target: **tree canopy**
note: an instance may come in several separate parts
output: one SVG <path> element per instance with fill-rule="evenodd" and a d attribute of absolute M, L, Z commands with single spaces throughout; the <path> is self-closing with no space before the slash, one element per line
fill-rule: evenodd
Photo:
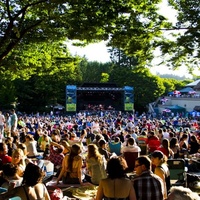
<path fill-rule="evenodd" d="M 32 0 L 31 2 L 27 0 L 3 0 L 1 3 L 0 15 L 1 13 L 0 24 L 0 66 L 6 66 L 6 57 L 18 46 L 24 46 L 24 44 L 37 44 L 41 42 L 63 41 L 69 39 L 73 40 L 78 39 L 82 45 L 91 42 L 102 40 L 110 40 L 108 45 L 122 49 L 129 55 L 137 55 L 138 59 L 141 63 L 145 63 L 147 60 L 152 58 L 152 51 L 153 47 L 151 44 L 155 38 L 161 34 L 160 28 L 169 25 L 165 22 L 165 18 L 157 13 L 157 5 L 161 0 L 138 1 L 136 0 L 119 0 L 115 1 L 109 0 L 83 0 L 79 1 L 73 0 L 64 1 L 58 0 Z"/>
<path fill-rule="evenodd" d="M 190 73 L 192 74 L 195 68 L 198 69 L 200 68 L 200 14 L 200 10 L 199 1 L 193 0 L 169 0 L 169 4 L 177 11 L 177 23 L 173 26 L 172 26 L 170 30 L 173 30 L 171 35 L 174 36 L 169 39 L 162 40 L 161 44 L 159 44 L 164 55 L 170 55 L 167 62 L 171 63 L 172 68 L 177 68 L 183 65 L 187 66 Z"/>
<path fill-rule="evenodd" d="M 200 16 L 199 2 L 193 0 L 183 1 L 185 0 L 168 1 L 178 13 L 178 22 L 174 28 L 162 15 L 158 14 L 158 5 L 162 0 L 119 0 L 115 1 L 111 0 L 64 0 L 22 0 L 2 0 L 0 3 L 1 7 L 0 12 L 0 68 L 4 71 L 7 69 L 17 68 L 16 63 L 8 64 L 9 60 L 7 58 L 13 53 L 21 55 L 21 52 L 12 52 L 17 48 L 22 50 L 27 45 L 36 45 L 42 42 L 50 43 L 53 41 L 80 40 L 76 45 L 84 45 L 88 43 L 102 40 L 109 41 L 108 46 L 124 51 L 125 54 L 137 59 L 138 65 L 143 66 L 151 61 L 154 56 L 153 53 L 154 49 L 159 46 L 164 54 L 169 54 L 170 62 L 174 68 L 186 63 L 191 72 L 193 66 L 199 66 L 199 37 L 200 33 L 199 26 L 199 14 Z M 179 34 L 172 40 L 163 37 L 163 30 L 169 30 L 174 29 L 176 30 L 183 29 L 185 34 Z M 20 66 L 22 72 L 24 68 Z M 29 66 L 33 69 L 33 66 Z"/>

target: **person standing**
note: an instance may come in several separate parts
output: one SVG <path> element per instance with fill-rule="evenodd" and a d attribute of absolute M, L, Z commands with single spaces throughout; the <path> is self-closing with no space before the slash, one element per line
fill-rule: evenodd
<path fill-rule="evenodd" d="M 4 126 L 5 118 L 1 111 L 0 112 L 0 137 L 1 141 L 4 135 Z"/>
<path fill-rule="evenodd" d="M 12 116 L 11 114 L 11 135 L 15 135 L 14 134 L 17 128 L 18 118 L 16 112 L 15 114 L 15 109 L 12 109 L 11 112 Z"/>
<path fill-rule="evenodd" d="M 161 178 L 154 174 L 151 170 L 151 160 L 146 156 L 141 156 L 137 158 L 136 157 L 135 165 L 136 177 L 132 180 L 133 182 L 133 186 L 135 190 L 137 200 L 164 200 L 164 185 Z"/>
<path fill-rule="evenodd" d="M 7 112 L 5 115 L 5 132 L 4 133 L 5 137 L 10 137 L 11 135 L 11 118 L 9 113 Z"/>

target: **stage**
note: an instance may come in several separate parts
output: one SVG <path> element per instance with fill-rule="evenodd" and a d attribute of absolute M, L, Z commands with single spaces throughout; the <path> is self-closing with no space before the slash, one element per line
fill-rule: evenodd
<path fill-rule="evenodd" d="M 125 86 L 124 88 L 117 87 L 117 85 L 116 84 L 108 83 L 85 83 L 80 87 L 69 85 L 66 88 L 66 111 L 73 111 L 77 112 L 81 111 L 86 110 L 90 112 L 111 111 L 117 110 L 126 111 L 132 111 L 133 109 L 133 88 L 129 86 Z"/>

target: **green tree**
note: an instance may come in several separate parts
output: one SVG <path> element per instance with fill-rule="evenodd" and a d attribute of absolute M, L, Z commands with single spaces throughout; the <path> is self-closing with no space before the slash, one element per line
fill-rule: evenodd
<path fill-rule="evenodd" d="M 39 44 L 34 43 L 21 45 L 17 46 L 3 61 L 1 67 L 0 73 L 1 77 L 7 79 L 7 78 L 12 79 L 18 78 L 27 79 L 33 74 L 41 75 L 44 74 L 53 74 L 59 71 L 63 72 L 66 70 L 67 72 L 77 66 L 80 61 L 80 58 L 71 56 L 66 43 L 60 42 L 54 42 L 53 40 L 49 43 L 43 42 L 37 43 Z"/>
<path fill-rule="evenodd" d="M 151 74 L 149 70 L 147 69 L 142 69 L 136 70 L 138 69 L 134 70 L 133 69 L 132 84 L 135 89 L 135 98 L 136 106 L 143 108 L 150 103 L 154 102 L 157 98 L 164 94 L 165 90 L 162 79 L 157 76 Z"/>
<path fill-rule="evenodd" d="M 130 0 L 106 1 L 102 0 L 80 0 L 82 1 L 72 0 L 65 1 L 57 0 L 50 1 L 46 0 L 32 0 L 31 2 L 28 0 L 15 0 L 4 0 L 1 2 L 0 37 L 0 65 L 2 69 L 17 70 L 14 68 L 20 68 L 21 72 L 24 69 L 20 66 L 13 65 L 7 65 L 8 60 L 4 59 L 18 46 L 24 46 L 24 44 L 30 44 L 44 42 L 50 43 L 53 41 L 62 41 L 66 39 L 77 39 L 81 41 L 78 45 L 83 45 L 89 42 L 95 42 L 101 40 L 109 40 L 109 45 L 124 50 L 126 54 L 132 55 L 137 55 L 139 58 L 139 63 L 145 63 L 150 59 L 152 59 L 153 41 L 158 38 L 161 34 L 160 28 L 168 25 L 163 17 L 157 13 L 157 5 L 161 0 L 152 0 L 147 2 L 144 0 L 140 1 Z M 33 65 L 30 69 L 34 70 Z"/>
<path fill-rule="evenodd" d="M 107 73 L 102 73 L 101 76 L 101 80 L 100 81 L 101 83 L 105 83 L 109 81 L 109 74 Z"/>
<path fill-rule="evenodd" d="M 115 65 L 119 65 L 121 67 L 126 67 L 126 69 L 132 69 L 136 66 L 138 65 L 137 59 L 134 57 L 129 56 L 124 53 L 124 51 L 116 48 L 111 48 L 113 49 L 109 49 L 110 56 L 111 60 L 111 62 L 115 64 Z"/>
<path fill-rule="evenodd" d="M 11 80 L 7 79 L 8 80 L 1 80 L 0 78 L 0 97 L 1 95 L 0 102 L 0 106 L 2 110 L 6 109 L 6 110 L 14 107 L 16 107 L 12 105 L 16 105 L 18 101 L 17 96 L 17 92 L 14 84 Z"/>
<path fill-rule="evenodd" d="M 44 107 L 55 102 L 64 104 L 65 100 L 65 86 L 68 84 L 75 84 L 80 83 L 82 78 L 80 70 L 78 65 L 81 60 L 77 57 L 72 57 L 69 52 L 66 45 L 62 43 L 58 42 L 53 42 L 49 44 L 43 43 L 29 45 L 24 45 L 23 48 L 22 55 L 14 59 L 14 54 L 10 54 L 6 59 L 10 58 L 9 59 L 9 63 L 13 70 L 5 69 L 5 71 L 0 71 L 1 75 L 0 80 L 2 84 L 1 87 L 6 89 L 1 89 L 1 96 L 2 94 L 1 102 L 5 96 L 6 99 L 5 102 L 10 105 L 11 103 L 16 101 L 20 103 L 18 107 L 22 110 L 35 110 L 44 109 Z M 23 74 L 20 67 L 19 67 L 22 62 Z M 16 52 L 21 50 L 21 48 L 15 50 Z M 6 106 L 4 102 L 3 104 L 4 108 Z M 10 84 L 11 86 L 7 85 Z M 9 96 L 10 98 L 6 97 Z"/>
<path fill-rule="evenodd" d="M 100 83 L 102 79 L 102 75 L 105 74 L 109 74 L 112 69 L 112 63 L 100 63 L 96 61 L 90 62 L 88 62 L 85 58 L 80 62 L 79 66 L 82 78 L 82 83 L 86 82 L 95 83 Z"/>
<path fill-rule="evenodd" d="M 172 92 L 172 91 L 176 90 L 174 82 L 175 80 L 174 79 L 166 78 L 162 78 L 163 84 L 165 88 L 165 95 L 169 94 L 168 93 L 168 92 Z"/>
<path fill-rule="evenodd" d="M 164 87 L 162 79 L 157 76 L 152 75 L 148 69 L 141 67 L 136 67 L 133 69 L 128 69 L 125 67 L 121 67 L 117 65 L 113 69 L 112 73 L 110 75 L 110 81 L 113 82 L 122 87 L 126 85 L 134 87 L 134 98 L 135 108 L 144 110 L 149 103 L 153 102 L 165 92 L 165 87 Z"/>
<path fill-rule="evenodd" d="M 177 21 L 176 25 L 171 28 L 173 31 L 172 35 L 174 40 L 168 39 L 162 41 L 161 49 L 164 55 L 169 55 L 169 60 L 166 61 L 169 63 L 171 62 L 171 67 L 175 69 L 183 65 L 187 66 L 190 73 L 192 74 L 195 68 L 199 69 L 200 65 L 199 56 L 200 58 L 200 16 L 199 1 L 193 0 L 169 0 L 170 5 L 177 11 Z"/>

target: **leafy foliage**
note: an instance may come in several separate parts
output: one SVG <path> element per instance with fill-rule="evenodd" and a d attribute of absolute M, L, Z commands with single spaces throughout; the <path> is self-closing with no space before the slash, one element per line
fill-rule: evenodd
<path fill-rule="evenodd" d="M 51 1 L 47 0 L 32 0 L 31 2 L 27 0 L 3 0 L 1 4 L 0 15 L 1 13 L 0 26 L 0 66 L 4 68 L 6 62 L 1 66 L 2 61 L 7 57 L 10 52 L 18 46 L 18 49 L 23 49 L 25 44 L 27 45 L 38 44 L 41 42 L 51 43 L 53 41 L 62 41 L 66 39 L 74 40 L 80 40 L 79 45 L 83 45 L 90 42 L 94 42 L 102 40 L 109 40 L 109 45 L 123 50 L 127 55 L 136 56 L 139 62 L 144 64 L 147 60 L 152 59 L 153 41 L 161 35 L 160 27 L 165 27 L 169 25 L 163 17 L 157 13 L 157 5 L 161 0 L 145 0 L 141 1 L 133 0 L 119 0 L 115 1 L 111 0 L 83 0 L 79 1 L 75 0 L 70 0 L 66 1 L 56 0 Z M 20 70 L 24 70 L 22 66 Z"/>
<path fill-rule="evenodd" d="M 169 39 L 164 40 L 159 44 L 163 53 L 170 55 L 171 66 L 175 69 L 183 65 L 187 66 L 190 73 L 192 74 L 195 68 L 199 69 L 200 65 L 199 56 L 200 58 L 200 10 L 199 1 L 193 0 L 169 0 L 170 5 L 177 11 L 177 22 L 175 26 L 171 28 L 175 30 L 172 32 L 173 37 L 174 35 L 173 40 Z"/>
<path fill-rule="evenodd" d="M 102 78 L 105 77 L 107 79 L 105 76 L 105 75 L 110 73 L 113 67 L 114 66 L 110 63 L 99 63 L 95 61 L 93 62 L 89 62 L 85 59 L 84 59 L 80 62 L 79 66 L 82 77 L 82 83 L 86 82 L 91 83 L 97 83 L 101 82 Z"/>
<path fill-rule="evenodd" d="M 28 79 L 30 78 L 32 74 L 42 75 L 43 74 L 49 74 L 53 75 L 53 74 L 58 72 L 69 73 L 70 69 L 72 72 L 80 61 L 79 57 L 72 57 L 69 52 L 65 43 L 51 41 L 50 43 L 40 42 L 39 44 L 33 43 L 25 45 L 21 45 L 17 46 L 13 52 L 8 54 L 8 55 L 2 62 L 0 74 L 1 74 L 1 78 L 8 78 L 13 80 L 17 78 Z M 72 73 L 69 75 L 71 76 L 74 74 Z"/>

